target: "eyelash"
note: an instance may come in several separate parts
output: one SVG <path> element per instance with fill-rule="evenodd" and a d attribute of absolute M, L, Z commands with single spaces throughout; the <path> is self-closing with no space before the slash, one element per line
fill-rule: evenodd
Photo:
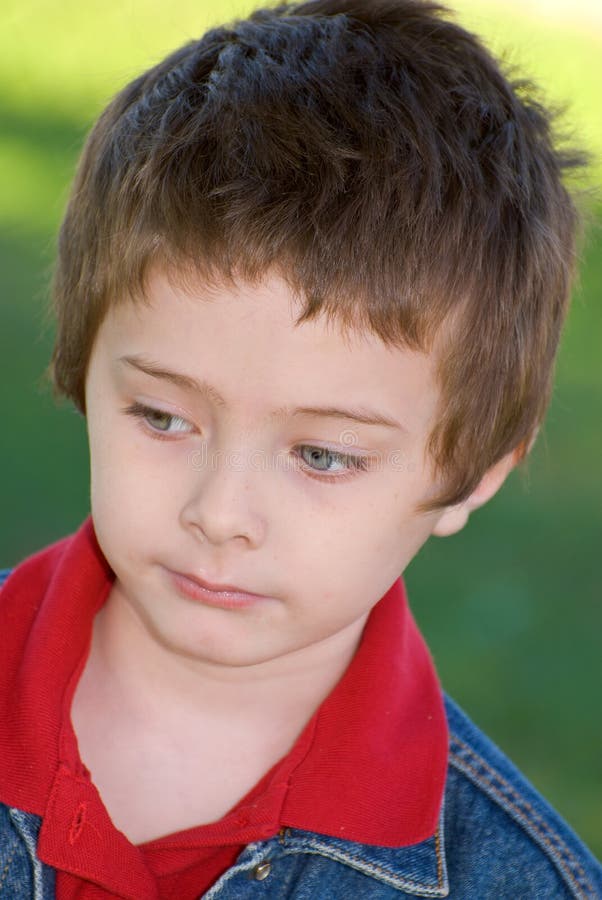
<path fill-rule="evenodd" d="M 321 481 L 325 481 L 331 483 L 345 481 L 359 473 L 367 470 L 369 466 L 369 461 L 368 457 L 344 454 L 321 447 L 310 445 L 297 445 L 301 448 L 323 452 L 337 461 L 346 463 L 348 469 L 346 473 L 335 475 L 320 475 L 318 470 L 314 470 L 307 466 L 303 466 L 303 470 L 311 477 Z M 170 422 L 177 421 L 188 424 L 183 417 L 171 414 L 135 401 L 121 411 L 139 421 L 147 433 L 151 433 L 154 440 L 169 440 L 173 438 L 169 432 L 162 432 L 151 425 L 148 419 L 153 416 L 162 416 L 170 420 Z M 301 458 L 297 452 L 297 459 Z M 180 432 L 185 434 L 191 432 Z"/>

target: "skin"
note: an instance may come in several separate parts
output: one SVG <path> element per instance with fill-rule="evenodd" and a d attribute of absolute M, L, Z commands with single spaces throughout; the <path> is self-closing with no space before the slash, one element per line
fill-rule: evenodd
<path fill-rule="evenodd" d="M 82 753 L 113 815 L 127 833 L 140 839 L 222 815 L 290 746 L 309 717 L 339 679 L 354 654 L 370 611 L 432 534 L 449 535 L 464 525 L 470 512 L 496 492 L 514 463 L 508 456 L 489 472 L 470 499 L 457 507 L 419 515 L 414 508 L 438 489 L 424 447 L 435 420 L 439 395 L 432 356 L 384 346 L 377 337 L 364 334 L 345 336 L 322 320 L 294 327 L 299 303 L 285 282 L 273 273 L 257 284 L 183 290 L 157 270 L 149 276 L 148 304 L 121 303 L 109 311 L 95 340 L 86 379 L 86 407 L 90 449 L 92 514 L 99 543 L 116 576 L 105 606 L 94 620 L 91 652 L 74 699 L 73 718 Z M 116 800 L 125 787 L 109 764 L 121 733 L 120 777 L 126 779 L 131 741 L 145 743 L 148 772 L 141 771 L 140 754 L 130 760 L 138 778 L 151 782 L 160 768 L 177 760 L 186 776 L 173 817 L 146 827 Z M 169 571 L 194 574 L 209 581 L 230 583 L 270 598 L 245 609 L 218 609 L 183 596 L 174 587 Z M 215 783 L 215 803 L 202 810 L 189 797 L 186 744 L 203 742 L 209 768 L 218 759 L 234 772 L 229 793 Z M 378 411 L 402 424 L 400 429 L 310 415 L 270 418 L 276 408 L 298 406 L 351 406 Z M 123 356 L 212 384 L 226 404 L 123 362 Z M 373 459 L 367 471 L 350 470 L 344 458 L 352 453 Z M 124 411 L 136 402 L 159 411 L 142 416 Z M 234 749 L 243 742 L 252 765 L 242 764 Z M 102 723 L 108 714 L 114 724 L 111 746 Z M 310 451 L 318 447 L 342 457 Z"/>

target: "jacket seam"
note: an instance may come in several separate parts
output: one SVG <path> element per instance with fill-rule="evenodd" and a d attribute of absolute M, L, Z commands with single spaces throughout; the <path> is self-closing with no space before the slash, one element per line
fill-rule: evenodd
<path fill-rule="evenodd" d="M 423 895 L 432 896 L 441 896 L 442 885 L 425 884 L 409 878 L 405 878 L 375 864 L 369 863 L 362 859 L 348 854 L 343 855 L 329 852 L 327 847 L 309 845 L 299 849 L 302 852 L 324 857 L 348 866 L 368 877 L 376 878 L 396 889 L 415 892 L 417 890 L 423 891 Z M 291 848 L 288 852 L 300 852 L 295 848 Z"/>
<path fill-rule="evenodd" d="M 497 799 L 506 803 L 521 817 L 527 820 L 528 825 L 539 835 L 545 845 L 559 854 L 558 864 L 570 885 L 577 893 L 577 897 L 581 900 L 585 900 L 586 896 L 582 891 L 582 886 L 593 896 L 593 889 L 582 866 L 566 845 L 562 839 L 543 817 L 539 815 L 522 795 L 480 756 L 469 746 L 456 736 L 452 735 L 453 740 L 459 745 L 475 760 L 494 777 L 487 778 L 462 757 L 450 748 L 450 761 L 460 770 L 468 769 L 474 777 L 474 781 L 479 784 L 483 783 L 487 785 L 488 789 Z M 517 799 L 521 805 L 518 805 L 507 797 L 494 785 L 493 778 L 502 783 L 510 795 Z M 566 860 L 563 856 L 570 860 L 581 877 L 583 885 L 577 882 L 575 876 L 566 866 Z M 549 833 L 547 835 L 537 823 L 537 819 Z M 554 842 L 550 840 L 553 836 Z"/>
<path fill-rule="evenodd" d="M 443 859 L 441 835 L 441 826 L 439 825 L 435 834 L 435 848 L 437 860 L 437 876 L 438 884 L 441 888 L 444 886 L 443 865 Z"/>
<path fill-rule="evenodd" d="M 409 887 L 431 892 L 435 890 L 439 891 L 445 888 L 445 883 L 443 877 L 443 864 L 441 850 L 441 829 L 439 825 L 435 834 L 435 849 L 437 857 L 437 885 L 417 881 L 399 874 L 378 864 L 369 862 L 362 857 L 344 850 L 334 850 L 329 845 L 316 840 L 301 838 L 294 838 L 293 846 L 289 846 L 288 852 L 309 852 L 326 857 L 345 864 L 359 864 L 351 867 L 366 874 L 386 876 L 386 880 L 390 883 L 394 881 L 399 885 L 403 884 L 404 888 Z"/>

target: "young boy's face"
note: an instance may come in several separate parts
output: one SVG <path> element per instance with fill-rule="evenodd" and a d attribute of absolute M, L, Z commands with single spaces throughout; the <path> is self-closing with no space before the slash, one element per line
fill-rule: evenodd
<path fill-rule="evenodd" d="M 276 659 L 318 645 L 354 648 L 370 609 L 390 587 L 434 529 L 440 513 L 417 515 L 414 506 L 432 494 L 436 486 L 423 452 L 434 421 L 438 397 L 432 357 L 387 347 L 373 335 L 344 337 L 337 327 L 318 320 L 293 327 L 299 308 L 286 284 L 274 275 L 254 287 L 246 284 L 210 291 L 200 286 L 193 295 L 175 287 L 157 270 L 150 279 L 148 306 L 127 301 L 110 311 L 99 330 L 88 369 L 86 397 L 91 459 L 91 509 L 100 545 L 116 575 L 113 600 L 127 605 L 157 642 L 183 656 L 236 667 Z M 237 608 L 209 605 L 188 595 L 177 573 L 237 587 L 267 597 Z M 368 424 L 318 411 L 342 407 L 396 421 L 399 425 Z M 366 471 L 354 469 L 349 457 L 366 459 Z"/>

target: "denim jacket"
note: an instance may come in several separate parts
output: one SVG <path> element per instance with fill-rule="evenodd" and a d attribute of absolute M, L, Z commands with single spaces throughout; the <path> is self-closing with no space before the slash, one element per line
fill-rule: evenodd
<path fill-rule="evenodd" d="M 582 842 L 513 765 L 448 696 L 444 696 L 450 735 L 449 758 L 445 794 L 436 835 L 418 844 L 399 848 L 388 848 L 352 842 L 320 834 L 287 828 L 269 839 L 247 845 L 233 864 L 203 896 L 204 900 L 350 900 L 400 900 L 413 897 L 447 897 L 457 900 L 556 900 L 563 898 L 602 900 L 602 868 Z M 16 900 L 51 900 L 54 896 L 54 871 L 37 859 L 36 848 L 41 821 L 38 816 L 0 804 L 0 896 Z"/>

